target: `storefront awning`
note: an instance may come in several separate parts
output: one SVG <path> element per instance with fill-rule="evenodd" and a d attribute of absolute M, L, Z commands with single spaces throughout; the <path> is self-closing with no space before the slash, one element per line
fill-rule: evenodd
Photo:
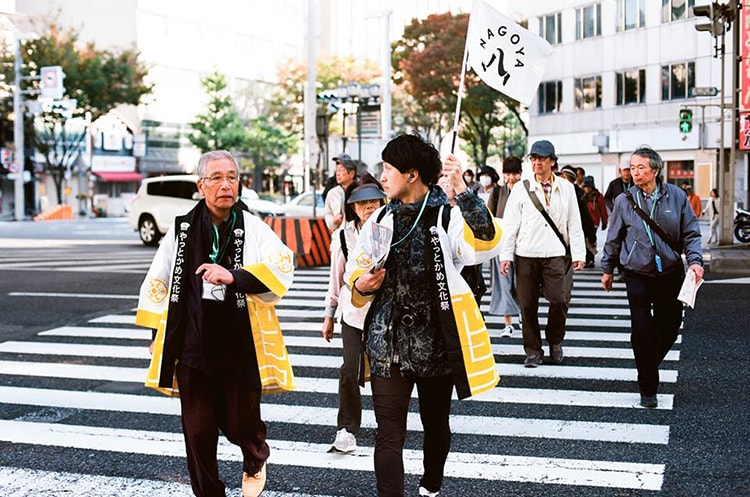
<path fill-rule="evenodd" d="M 143 177 L 140 173 L 134 172 L 93 172 L 93 174 L 103 181 L 108 182 L 140 182 Z"/>

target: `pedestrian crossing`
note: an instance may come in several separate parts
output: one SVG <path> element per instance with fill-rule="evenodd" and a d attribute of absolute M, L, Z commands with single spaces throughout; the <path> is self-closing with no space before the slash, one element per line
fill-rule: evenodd
<path fill-rule="evenodd" d="M 521 489 L 536 489 L 535 495 L 583 495 L 626 495 L 630 491 L 659 491 L 663 485 L 680 355 L 679 342 L 667 357 L 661 371 L 662 389 L 656 411 L 639 408 L 634 363 L 629 343 L 629 317 L 622 283 L 608 294 L 599 289 L 599 272 L 576 272 L 566 337 L 564 365 L 524 369 L 520 331 L 501 339 L 502 316 L 487 316 L 488 295 L 483 303 L 501 382 L 495 390 L 466 401 L 455 400 L 451 418 L 453 442 L 441 495 L 514 495 Z M 0 343 L 0 447 L 13 446 L 52 451 L 64 458 L 80 454 L 126 461 L 142 458 L 157 467 L 168 460 L 170 470 L 140 478 L 127 470 L 108 472 L 82 471 L 79 464 L 58 464 L 53 468 L 0 467 L 0 495 L 31 495 L 55 480 L 61 489 L 79 479 L 87 495 L 189 495 L 179 420 L 179 400 L 164 397 L 142 387 L 148 356 L 149 331 L 134 327 L 136 295 L 122 290 L 118 298 L 133 300 L 132 311 L 98 317 L 44 330 L 27 340 L 10 340 Z M 296 392 L 263 397 L 262 412 L 268 424 L 271 450 L 267 496 L 374 496 L 373 452 L 375 425 L 369 385 L 363 389 L 362 430 L 354 456 L 328 452 L 335 433 L 338 369 L 341 363 L 341 340 L 336 336 L 329 344 L 320 337 L 328 268 L 297 269 L 293 287 L 277 308 L 297 380 Z M 420 419 L 414 402 L 408 418 L 408 434 L 404 456 L 408 495 L 414 495 L 422 471 Z M 145 272 L 153 252 L 144 250 L 144 257 L 112 256 L 113 272 Z M 221 439 L 218 459 L 238 471 L 241 456 L 238 448 Z M 44 266 L 44 270 L 75 271 L 82 267 L 75 256 Z M 239 477 L 229 474 L 227 481 L 231 495 L 239 495 Z M 5 259 L 0 268 L 18 268 L 31 262 Z M 10 296 L 26 297 L 37 294 L 18 292 Z M 51 299 L 75 294 L 48 294 Z M 547 315 L 543 305 L 540 313 L 543 324 Z"/>

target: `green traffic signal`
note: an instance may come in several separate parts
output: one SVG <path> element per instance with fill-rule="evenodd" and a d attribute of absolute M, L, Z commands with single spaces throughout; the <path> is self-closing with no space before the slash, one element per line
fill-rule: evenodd
<path fill-rule="evenodd" d="M 679 128 L 682 133 L 689 133 L 692 129 L 692 119 L 693 115 L 691 109 L 681 109 L 679 115 Z"/>

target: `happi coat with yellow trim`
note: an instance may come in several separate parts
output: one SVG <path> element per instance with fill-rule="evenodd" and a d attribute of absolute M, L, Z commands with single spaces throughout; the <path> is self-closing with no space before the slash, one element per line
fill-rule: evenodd
<path fill-rule="evenodd" d="M 475 239 L 473 232 L 464 219 L 459 208 L 445 205 L 438 215 L 434 228 L 430 228 L 433 241 L 430 245 L 436 252 L 435 264 L 442 264 L 447 282 L 435 281 L 440 309 L 450 311 L 455 326 L 442 326 L 450 366 L 458 398 L 463 399 L 493 389 L 500 381 L 492 350 L 489 334 L 471 289 L 460 274 L 462 266 L 473 265 L 488 261 L 499 253 L 502 234 L 500 223 L 495 219 L 495 233 L 492 240 Z M 346 267 L 345 280 L 351 289 L 355 280 L 373 266 L 373 234 L 372 223 L 378 223 L 393 230 L 393 216 L 389 214 L 382 216 L 379 209 L 371 216 L 363 227 L 356 246 L 349 256 Z M 352 289 L 352 305 L 361 306 L 373 300 L 373 296 L 364 296 Z M 441 221 L 443 209 L 450 209 L 448 228 L 444 230 Z"/>
<path fill-rule="evenodd" d="M 242 214 L 243 233 L 234 232 L 236 239 L 240 234 L 243 249 L 235 257 L 235 269 L 243 269 L 251 273 L 271 291 L 261 294 L 249 294 L 238 297 L 237 307 L 247 309 L 259 374 L 263 393 L 295 390 L 295 380 L 274 306 L 285 294 L 293 281 L 294 263 L 294 254 L 264 222 L 244 210 Z M 165 345 L 173 316 L 169 312 L 170 302 L 180 290 L 182 274 L 175 274 L 175 268 L 181 264 L 184 256 L 190 216 L 183 216 L 178 218 L 161 243 L 141 287 L 135 324 L 156 330 L 153 353 L 145 382 L 146 386 L 171 396 L 179 395 L 174 373 L 175 360 L 165 360 Z"/>

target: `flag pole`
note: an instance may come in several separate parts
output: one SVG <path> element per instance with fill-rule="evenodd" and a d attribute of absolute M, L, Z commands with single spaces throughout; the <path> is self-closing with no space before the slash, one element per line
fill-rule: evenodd
<path fill-rule="evenodd" d="M 459 123 L 460 111 L 464 89 L 465 77 L 468 55 L 468 34 L 470 31 L 470 25 L 472 21 L 471 14 L 467 26 L 467 34 L 465 38 L 465 46 L 458 90 L 456 108 L 455 112 L 450 153 L 454 153 L 457 136 L 457 131 Z"/>

